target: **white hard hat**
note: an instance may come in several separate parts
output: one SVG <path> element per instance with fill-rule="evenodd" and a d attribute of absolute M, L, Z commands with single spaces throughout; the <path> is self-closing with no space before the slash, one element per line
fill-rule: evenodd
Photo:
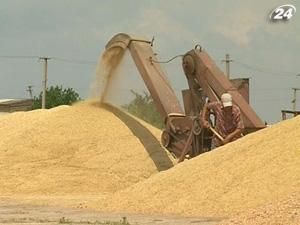
<path fill-rule="evenodd" d="M 231 94 L 227 93 L 223 93 L 225 94 L 222 94 L 221 99 L 223 106 L 226 107 L 232 106 L 232 98 Z"/>

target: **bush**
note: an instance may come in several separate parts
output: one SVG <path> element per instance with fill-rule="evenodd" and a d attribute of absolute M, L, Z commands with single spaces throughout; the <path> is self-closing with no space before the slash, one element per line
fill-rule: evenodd
<path fill-rule="evenodd" d="M 47 109 L 55 107 L 61 105 L 70 105 L 75 102 L 80 100 L 79 94 L 73 89 L 71 88 L 65 88 L 65 89 L 61 86 L 56 85 L 58 86 L 52 86 L 46 90 L 46 106 L 45 106 Z M 33 103 L 33 109 L 38 109 L 42 107 L 42 91 L 38 96 L 34 96 Z"/>
<path fill-rule="evenodd" d="M 130 113 L 158 128 L 161 129 L 165 126 L 164 125 L 163 121 L 154 104 L 153 98 L 149 94 L 145 92 L 142 94 L 140 94 L 132 90 L 131 91 L 131 92 L 135 97 L 130 103 L 122 106 L 125 109 Z"/>

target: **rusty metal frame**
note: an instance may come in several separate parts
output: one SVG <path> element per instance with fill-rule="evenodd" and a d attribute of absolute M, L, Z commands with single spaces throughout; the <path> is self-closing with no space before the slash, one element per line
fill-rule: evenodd
<path fill-rule="evenodd" d="M 198 118 L 207 98 L 211 101 L 219 101 L 221 95 L 225 92 L 231 93 L 234 103 L 240 107 L 245 125 L 249 130 L 253 131 L 266 127 L 244 98 L 213 61 L 199 46 L 185 54 L 182 61 L 183 69 L 185 73 L 189 87 L 189 89 L 183 91 L 185 114 L 181 107 L 175 93 L 161 67 L 152 49 L 152 42 L 141 39 L 135 39 L 124 33 L 121 33 L 114 36 L 106 45 L 106 53 L 108 54 L 111 49 L 120 48 L 123 52 L 128 49 L 154 101 L 157 110 L 165 122 L 165 130 L 163 131 L 161 141 L 164 146 L 182 161 L 187 152 L 192 157 L 193 157 L 210 149 L 210 142 L 205 139 L 211 139 L 212 133 L 206 129 L 202 129 L 199 123 L 195 118 Z"/>

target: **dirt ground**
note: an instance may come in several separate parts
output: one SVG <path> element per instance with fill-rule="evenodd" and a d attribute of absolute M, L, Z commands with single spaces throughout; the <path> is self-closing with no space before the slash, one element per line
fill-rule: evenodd
<path fill-rule="evenodd" d="M 156 216 L 124 214 L 103 213 L 86 209 L 74 208 L 68 208 L 48 206 L 40 206 L 27 203 L 19 202 L 7 199 L 0 199 L 0 225 L 43 225 L 66 224 L 76 224 L 80 225 L 93 224 L 105 224 L 106 221 L 117 222 L 122 221 L 125 216 L 130 225 L 185 225 L 189 224 L 196 225 L 215 225 L 222 220 L 219 218 L 192 218 Z M 106 223 L 109 224 L 116 224 L 114 223 Z"/>

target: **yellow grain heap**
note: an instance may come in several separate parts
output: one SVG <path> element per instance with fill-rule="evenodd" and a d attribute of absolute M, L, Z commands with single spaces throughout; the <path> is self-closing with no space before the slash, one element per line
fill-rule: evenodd
<path fill-rule="evenodd" d="M 239 215 L 235 217 L 222 222 L 218 225 L 300 225 L 300 195 L 292 195 L 287 198 L 283 200 L 277 202 L 273 202 L 257 208 L 256 209 L 252 209 Z"/>
<path fill-rule="evenodd" d="M 123 211 L 139 213 L 175 214 L 189 216 L 208 216 L 227 217 L 270 202 L 278 201 L 293 193 L 297 195 L 300 193 L 300 116 L 249 135 L 237 141 L 180 164 L 169 170 L 160 173 L 142 182 L 116 193 L 105 201 L 92 206 L 102 209 L 114 211 Z"/>
<path fill-rule="evenodd" d="M 173 165 L 171 160 L 165 151 L 162 151 L 157 138 L 161 134 L 158 130 L 148 125 L 143 126 L 130 116 L 112 108 L 101 108 L 93 103 L 82 103 L 71 107 L 63 106 L 48 110 L 37 110 L 29 112 L 19 112 L 6 116 L 0 117 L 0 196 L 22 194 L 27 196 L 33 195 L 72 195 L 97 194 L 117 191 L 147 178 L 161 170 L 165 170 Z"/>

